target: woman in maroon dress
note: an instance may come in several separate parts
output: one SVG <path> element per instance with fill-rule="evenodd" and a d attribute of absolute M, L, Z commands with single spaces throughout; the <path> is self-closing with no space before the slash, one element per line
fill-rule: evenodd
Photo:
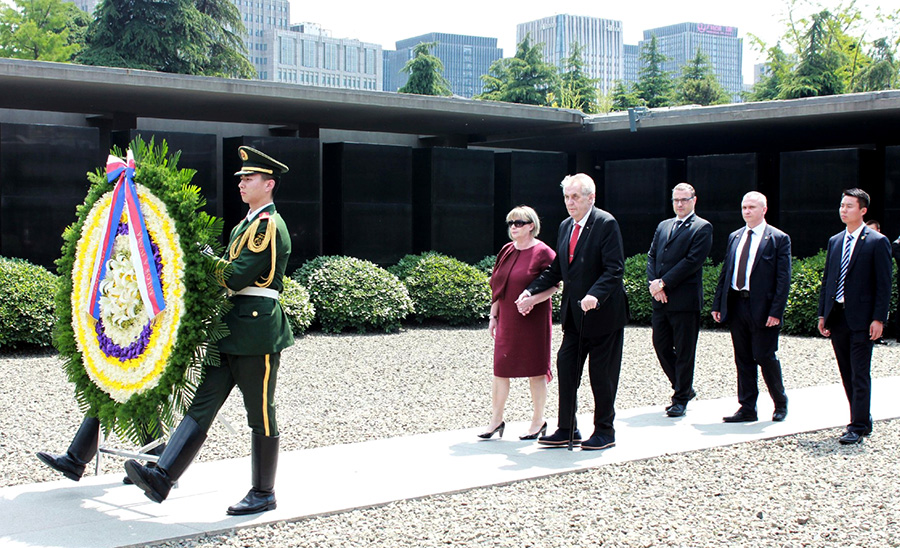
<path fill-rule="evenodd" d="M 489 440 L 496 432 L 502 437 L 505 427 L 503 414 L 510 387 L 510 378 L 528 377 L 534 407 L 530 430 L 519 439 L 532 441 L 547 430 L 543 415 L 547 392 L 547 384 L 552 377 L 550 372 L 551 318 L 551 304 L 549 299 L 557 288 L 552 288 L 528 299 L 528 303 L 520 303 L 525 314 L 520 313 L 515 299 L 555 259 L 555 251 L 536 238 L 540 230 L 540 221 L 535 211 L 527 206 L 518 206 L 510 211 L 506 217 L 511 241 L 502 248 L 497 257 L 491 279 L 492 297 L 489 331 L 494 340 L 494 373 L 492 385 L 492 417 L 487 431 L 478 436 Z"/>

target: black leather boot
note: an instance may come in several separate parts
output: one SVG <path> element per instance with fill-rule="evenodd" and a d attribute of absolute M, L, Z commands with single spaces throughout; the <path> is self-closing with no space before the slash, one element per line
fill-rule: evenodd
<path fill-rule="evenodd" d="M 206 434 L 192 417 L 186 415 L 169 440 L 155 467 L 144 466 L 135 460 L 128 460 L 125 464 L 126 473 L 133 483 L 142 489 L 147 497 L 155 502 L 160 503 L 166 499 L 172 487 L 195 458 L 206 438 Z"/>
<path fill-rule="evenodd" d="M 161 443 L 161 444 L 146 452 L 146 454 L 156 456 L 158 457 L 161 456 L 165 449 L 167 443 Z M 132 485 L 133 483 L 130 478 L 126 475 L 123 479 L 123 484 Z M 146 468 L 153 468 L 157 467 L 156 462 L 149 462 L 146 464 Z M 145 445 L 150 443 L 154 439 L 152 439 L 145 442 Z"/>
<path fill-rule="evenodd" d="M 278 458 L 279 436 L 271 437 L 253 433 L 251 440 L 251 448 L 252 488 L 241 501 L 227 509 L 228 515 L 243 515 L 259 513 L 265 511 L 275 509 L 277 505 L 274 492 L 274 485 Z"/>
<path fill-rule="evenodd" d="M 55 455 L 44 452 L 37 452 L 38 459 L 52 468 L 62 473 L 68 478 L 75 481 L 79 481 L 84 473 L 85 467 L 94 457 L 97 453 L 99 441 L 99 419 L 90 417 L 86 417 L 83 421 L 69 447 L 65 455 Z"/>

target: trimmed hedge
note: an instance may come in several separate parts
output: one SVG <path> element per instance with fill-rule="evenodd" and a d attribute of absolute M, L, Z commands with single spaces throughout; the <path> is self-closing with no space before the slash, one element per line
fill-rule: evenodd
<path fill-rule="evenodd" d="M 20 344 L 46 346 L 52 345 L 52 333 L 55 320 L 55 299 L 58 277 L 44 268 L 21 259 L 0 257 L 0 348 L 15 348 Z"/>
<path fill-rule="evenodd" d="M 627 295 L 632 323 L 643 325 L 650 325 L 652 312 L 652 299 L 648 290 L 646 269 L 647 263 L 647 253 L 635 255 L 626 259 L 624 265 L 623 283 Z"/>
<path fill-rule="evenodd" d="M 473 265 L 477 269 L 479 270 L 489 277 L 492 275 L 493 268 L 496 260 L 496 256 L 492 255 L 488 255 Z"/>
<path fill-rule="evenodd" d="M 806 335 L 817 335 L 818 316 L 817 311 L 822 278 L 824 271 L 826 255 L 826 250 L 821 250 L 817 255 L 801 260 L 793 259 L 792 268 L 791 287 L 783 320 L 782 331 L 789 334 Z"/>
<path fill-rule="evenodd" d="M 452 257 L 433 251 L 427 251 L 420 254 L 409 254 L 400 259 L 396 265 L 387 267 L 387 271 L 393 274 L 403 282 L 417 266 L 425 259 L 432 257 L 437 257 L 449 259 Z"/>
<path fill-rule="evenodd" d="M 338 333 L 347 328 L 353 328 L 360 332 L 371 330 L 394 331 L 400 327 L 400 322 L 413 311 L 413 303 L 407 289 L 397 277 L 371 262 L 349 257 L 331 257 L 309 275 L 309 291 L 311 300 L 315 308 L 317 318 L 326 332 Z"/>
<path fill-rule="evenodd" d="M 284 288 L 280 296 L 280 301 L 283 309 L 287 315 L 294 335 L 296 336 L 306 331 L 315 318 L 315 306 L 311 303 L 309 293 L 306 288 L 288 276 L 284 276 Z"/>
<path fill-rule="evenodd" d="M 312 259 L 308 260 L 299 268 L 292 273 L 291 278 L 301 285 L 307 288 L 309 287 L 309 278 L 312 273 L 326 264 L 335 259 L 341 258 L 341 256 L 319 256 Z"/>
<path fill-rule="evenodd" d="M 488 278 L 484 273 L 472 266 L 452 258 L 439 255 L 431 255 L 422 258 L 406 277 L 405 282 L 415 306 L 416 318 L 419 322 L 429 319 L 445 321 L 451 325 L 468 325 L 484 319 L 490 314 L 491 294 Z"/>

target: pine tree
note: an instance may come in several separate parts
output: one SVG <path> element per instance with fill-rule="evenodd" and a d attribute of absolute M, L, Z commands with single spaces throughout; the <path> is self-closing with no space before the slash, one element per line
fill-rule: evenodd
<path fill-rule="evenodd" d="M 677 93 L 680 104 L 697 104 L 702 106 L 730 103 L 730 97 L 718 81 L 712 69 L 707 56 L 698 48 L 695 57 L 688 62 L 682 69 L 682 75 L 677 83 Z"/>
<path fill-rule="evenodd" d="M 638 95 L 650 108 L 669 106 L 673 103 L 674 88 L 671 78 L 667 72 L 663 70 L 662 65 L 669 59 L 659 51 L 656 35 L 652 35 L 650 43 L 642 47 L 640 58 L 642 66 L 639 75 L 639 79 L 635 86 Z"/>
<path fill-rule="evenodd" d="M 617 81 L 612 92 L 612 110 L 617 111 L 621 111 L 640 106 L 646 106 L 644 102 L 639 96 L 633 85 L 629 85 L 622 81 Z"/>
<path fill-rule="evenodd" d="M 406 84 L 397 91 L 401 93 L 438 96 L 446 96 L 451 95 L 449 82 L 443 77 L 444 65 L 439 58 L 431 54 L 432 49 L 436 46 L 436 42 L 418 44 L 413 50 L 414 56 L 402 67 L 401 72 L 408 74 L 408 79 Z"/>
<path fill-rule="evenodd" d="M 597 89 L 598 79 L 591 78 L 584 72 L 584 63 L 582 57 L 583 48 L 577 43 L 573 43 L 571 47 L 571 53 L 564 63 L 564 71 L 560 76 L 560 81 L 557 104 L 550 103 L 563 108 L 577 109 L 587 114 L 594 114 L 599 112 Z"/>
<path fill-rule="evenodd" d="M 827 23 L 831 18 L 831 14 L 827 11 L 823 11 L 814 15 L 809 29 L 804 35 L 806 47 L 801 53 L 800 62 L 796 69 L 782 86 L 779 98 L 787 99 L 817 96 L 824 96 L 844 93 L 845 88 L 843 80 L 839 76 L 838 71 L 845 60 L 842 52 L 835 47 L 834 36 L 828 33 Z"/>
<path fill-rule="evenodd" d="M 491 66 L 489 74 L 482 76 L 484 91 L 475 98 L 480 99 L 545 106 L 548 104 L 548 93 L 553 92 L 557 85 L 557 72 L 555 67 L 544 62 L 540 44 L 530 46 L 530 36 L 526 36 L 517 46 L 517 51 L 513 58 L 496 60 Z"/>

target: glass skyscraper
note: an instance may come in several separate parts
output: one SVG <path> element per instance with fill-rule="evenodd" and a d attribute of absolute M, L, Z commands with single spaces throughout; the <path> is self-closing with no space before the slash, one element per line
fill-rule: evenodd
<path fill-rule="evenodd" d="M 413 50 L 419 43 L 438 43 L 432 50 L 432 54 L 439 58 L 444 66 L 443 76 L 447 79 L 454 95 L 470 98 L 483 91 L 481 76 L 488 73 L 492 63 L 502 57 L 502 50 L 497 47 L 497 38 L 492 38 L 442 33 L 430 33 L 402 40 L 396 42 L 396 51 L 384 51 L 384 91 L 397 91 L 407 83 L 408 75 L 400 71 L 413 56 Z"/>

